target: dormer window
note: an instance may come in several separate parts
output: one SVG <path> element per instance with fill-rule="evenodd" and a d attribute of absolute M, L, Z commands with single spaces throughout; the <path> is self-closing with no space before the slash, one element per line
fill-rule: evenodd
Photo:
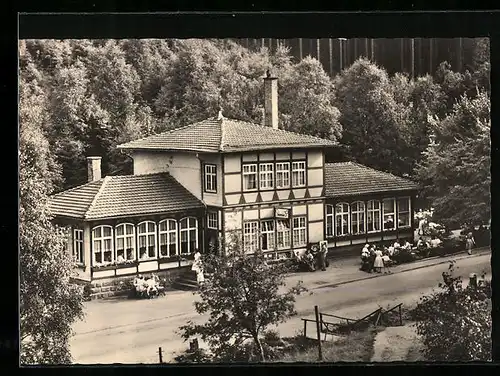
<path fill-rule="evenodd" d="M 204 169 L 204 191 L 210 193 L 216 193 L 217 191 L 217 166 L 213 164 L 205 164 Z"/>

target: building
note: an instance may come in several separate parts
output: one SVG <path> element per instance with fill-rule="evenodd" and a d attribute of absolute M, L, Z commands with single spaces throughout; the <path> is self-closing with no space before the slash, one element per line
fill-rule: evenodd
<path fill-rule="evenodd" d="M 411 237 L 413 232 L 412 211 L 417 186 L 413 182 L 354 163 L 325 163 L 325 150 L 337 146 L 332 141 L 278 129 L 277 79 L 269 76 L 264 79 L 265 93 L 265 125 L 259 125 L 226 118 L 220 113 L 217 117 L 117 146 L 133 159 L 133 175 L 100 177 L 100 158 L 89 157 L 89 183 L 52 196 L 50 204 L 58 225 L 71 227 L 71 247 L 80 267 L 80 279 L 91 282 L 146 272 L 169 273 L 187 268 L 195 248 L 207 253 L 224 238 L 227 242 L 235 233 L 242 240 L 244 249 L 250 253 L 260 248 L 269 259 L 287 258 L 306 250 L 309 244 L 328 239 L 331 256 L 341 249 L 361 243 Z"/>

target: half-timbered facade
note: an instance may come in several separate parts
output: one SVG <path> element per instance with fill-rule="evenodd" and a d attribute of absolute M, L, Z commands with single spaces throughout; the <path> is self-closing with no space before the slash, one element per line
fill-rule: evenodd
<path fill-rule="evenodd" d="M 414 200 L 417 187 L 413 182 L 354 163 L 325 163 L 325 150 L 337 146 L 333 141 L 279 129 L 277 111 L 277 80 L 267 76 L 264 80 L 265 117 L 262 125 L 226 118 L 222 115 L 117 146 L 133 159 L 133 175 L 100 177 L 100 158 L 89 156 L 89 183 L 53 196 L 51 200 L 51 208 L 58 223 L 70 229 L 69 245 L 79 265 L 80 279 L 91 280 L 178 268 L 189 265 L 188 257 L 198 249 L 202 252 L 218 249 L 222 239 L 227 244 L 234 235 L 239 238 L 245 251 L 249 253 L 261 250 L 271 259 L 286 258 L 303 251 L 312 243 L 328 240 L 331 253 L 345 246 L 411 237 Z"/>

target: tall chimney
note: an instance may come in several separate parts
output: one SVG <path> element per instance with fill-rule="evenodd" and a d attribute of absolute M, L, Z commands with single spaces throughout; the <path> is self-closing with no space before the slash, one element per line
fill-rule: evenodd
<path fill-rule="evenodd" d="M 272 77 L 270 71 L 268 70 L 264 79 L 264 124 L 273 128 L 274 129 L 278 129 L 278 92 L 277 77 Z"/>
<path fill-rule="evenodd" d="M 88 158 L 87 156 L 88 174 L 88 182 L 96 181 L 101 179 L 101 157 L 95 156 L 89 156 Z"/>

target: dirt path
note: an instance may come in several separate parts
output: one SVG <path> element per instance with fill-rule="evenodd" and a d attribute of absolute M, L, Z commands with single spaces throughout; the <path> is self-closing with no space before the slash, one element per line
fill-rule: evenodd
<path fill-rule="evenodd" d="M 373 362 L 384 362 L 407 361 L 417 361 L 422 360 L 419 353 L 419 350 L 422 346 L 417 334 L 416 329 L 411 323 L 400 327 L 389 327 L 377 334 L 374 344 L 374 353 L 372 359 Z"/>

